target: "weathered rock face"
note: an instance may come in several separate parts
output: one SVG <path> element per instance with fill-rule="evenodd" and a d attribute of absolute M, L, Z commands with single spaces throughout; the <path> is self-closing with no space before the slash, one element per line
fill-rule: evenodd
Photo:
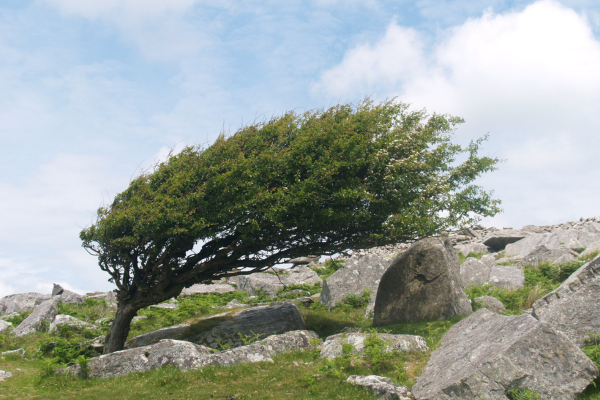
<path fill-rule="evenodd" d="M 599 251 L 600 251 L 600 240 L 598 240 L 588 245 L 584 251 L 579 255 L 584 256 L 586 256 L 594 252 Z"/>
<path fill-rule="evenodd" d="M 113 290 L 109 292 L 104 292 L 91 295 L 87 295 L 88 298 L 99 300 L 104 300 L 108 303 L 116 303 L 117 299 L 116 298 L 116 294 Z"/>
<path fill-rule="evenodd" d="M 308 267 L 303 265 L 297 265 L 287 271 L 287 274 L 282 276 L 282 281 L 286 286 L 296 284 L 305 284 L 312 285 L 317 284 L 322 285 L 323 281 L 315 271 Z"/>
<path fill-rule="evenodd" d="M 461 253 L 466 257 L 470 253 L 487 253 L 489 252 L 489 248 L 485 245 L 482 243 L 469 243 L 467 244 L 455 246 L 455 250 L 456 250 Z"/>
<path fill-rule="evenodd" d="M 12 323 L 4 321 L 5 320 L 0 320 L 0 334 L 6 333 L 12 325 Z"/>
<path fill-rule="evenodd" d="M 398 322 L 411 322 L 432 320 L 440 318 L 447 318 L 457 315 L 465 315 L 471 313 L 471 304 L 464 291 L 460 276 L 460 267 L 458 257 L 451 246 L 449 241 L 438 238 L 428 238 L 416 242 L 405 252 L 393 261 L 389 268 L 382 277 L 378 288 L 374 312 L 374 325 L 383 325 Z"/>
<path fill-rule="evenodd" d="M 394 384 L 390 378 L 374 375 L 364 376 L 352 375 L 347 379 L 347 383 L 363 386 L 368 388 L 378 397 L 382 399 L 389 400 L 395 399 L 402 400 L 409 400 L 414 399 L 410 391 L 407 387 Z"/>
<path fill-rule="evenodd" d="M 53 332 L 57 330 L 59 326 L 66 325 L 79 328 L 86 329 L 97 329 L 97 327 L 84 321 L 78 319 L 69 315 L 59 314 L 54 319 L 50 324 L 49 328 L 49 332 Z"/>
<path fill-rule="evenodd" d="M 537 265 L 542 262 L 561 263 L 575 260 L 577 254 L 573 250 L 562 247 L 560 248 L 548 248 L 544 245 L 539 245 L 530 253 L 521 260 L 520 265 Z"/>
<path fill-rule="evenodd" d="M 234 287 L 228 284 L 222 284 L 216 283 L 218 284 L 195 284 L 187 288 L 184 288 L 179 296 L 187 296 L 199 294 L 220 293 L 226 293 L 235 291 Z"/>
<path fill-rule="evenodd" d="M 33 311 L 36 306 L 53 297 L 50 295 L 30 292 L 28 293 L 15 294 L 3 297 L 0 301 L 0 314 L 20 313 L 28 311 L 29 312 Z"/>
<path fill-rule="evenodd" d="M 523 287 L 525 278 L 523 270 L 519 268 L 510 266 L 505 266 L 495 265 L 490 268 L 490 276 L 489 283 L 493 284 L 494 286 L 499 287 L 511 289 L 517 289 Z"/>
<path fill-rule="evenodd" d="M 506 309 L 500 300 L 490 296 L 480 296 L 482 297 L 475 298 L 474 302 L 482 308 L 487 308 L 497 313 L 502 313 L 506 311 Z"/>
<path fill-rule="evenodd" d="M 497 251 L 504 249 L 508 245 L 515 242 L 521 240 L 527 236 L 527 232 L 524 232 L 519 230 L 515 230 L 505 229 L 507 230 L 497 231 L 493 232 L 487 235 L 483 239 L 483 244 Z"/>
<path fill-rule="evenodd" d="M 292 331 L 277 335 L 272 335 L 257 343 L 263 345 L 269 350 L 269 351 L 272 356 L 286 352 L 296 350 L 315 350 L 315 345 L 311 344 L 311 340 L 320 338 L 314 331 L 302 330 L 298 330 L 296 331 Z"/>
<path fill-rule="evenodd" d="M 268 273 L 254 273 L 254 274 L 238 276 L 237 279 L 237 289 L 245 292 L 251 295 L 257 294 L 261 290 L 271 296 L 275 296 L 277 292 L 284 287 L 283 281 L 276 275 Z"/>
<path fill-rule="evenodd" d="M 368 335 L 364 333 L 349 333 L 345 334 L 338 334 L 327 337 L 321 348 L 320 357 L 330 359 L 343 356 L 342 344 L 352 344 L 353 352 L 355 354 L 364 352 L 365 347 L 364 342 Z M 425 339 L 419 336 L 412 335 L 390 334 L 380 334 L 378 335 L 385 343 L 389 342 L 386 348 L 386 352 L 393 351 L 428 351 Z"/>
<path fill-rule="evenodd" d="M 460 276 L 464 287 L 467 287 L 471 285 L 486 284 L 490 281 L 490 273 L 491 267 L 477 259 L 472 257 L 468 257 L 460 266 Z"/>
<path fill-rule="evenodd" d="M 526 314 L 518 316 L 501 316 L 487 309 L 480 309 L 476 313 L 454 325 L 442 338 L 441 346 L 432 353 L 429 362 L 413 387 L 412 392 L 416 399 L 425 400 L 475 399 L 479 398 L 508 400 L 507 391 L 514 389 L 532 390 L 547 400 L 575 399 L 598 374 L 596 366 L 563 334 L 557 331 L 549 325 Z"/>
<path fill-rule="evenodd" d="M 63 291 L 60 295 L 60 297 L 61 301 L 65 303 L 80 304 L 84 302 L 86 296 L 82 296 L 78 294 L 67 290 L 63 290 Z"/>
<path fill-rule="evenodd" d="M 271 335 L 284 333 L 290 331 L 301 330 L 305 329 L 302 314 L 296 305 L 285 303 L 251 308 L 238 311 L 232 311 L 201 319 L 192 324 L 186 323 L 170 327 L 164 328 L 135 337 L 126 342 L 126 348 L 140 347 L 156 343 L 162 339 L 170 339 L 185 340 L 215 348 L 219 347 L 219 342 L 233 346 L 239 346 L 243 344 L 239 334 L 253 338 L 256 333 L 261 339 Z"/>
<path fill-rule="evenodd" d="M 375 255 L 358 255 L 352 257 L 345 263 L 343 267 L 330 276 L 323 285 L 323 289 L 320 297 L 320 301 L 331 309 L 339 302 L 340 302 L 347 296 L 351 294 L 359 296 L 363 296 L 364 290 L 370 290 L 372 293 L 377 291 L 381 278 L 392 262 L 391 258 L 377 256 Z"/>
<path fill-rule="evenodd" d="M 532 315 L 542 321 L 546 322 L 562 332 L 578 346 L 584 346 L 588 333 L 600 335 L 600 255 L 599 255 L 576 271 L 556 289 L 534 303 Z"/>
<path fill-rule="evenodd" d="M 41 330 L 44 326 L 44 321 L 49 324 L 53 321 L 58 312 L 58 303 L 60 300 L 60 295 L 45 301 L 41 304 L 24 320 L 10 333 L 11 336 L 16 337 L 23 337 Z"/>

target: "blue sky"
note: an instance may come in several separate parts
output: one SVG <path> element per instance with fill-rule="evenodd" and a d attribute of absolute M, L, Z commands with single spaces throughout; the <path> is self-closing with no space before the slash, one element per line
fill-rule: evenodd
<path fill-rule="evenodd" d="M 54 281 L 79 292 L 113 289 L 94 258 L 81 249 L 78 232 L 93 221 L 95 209 L 126 188 L 131 178 L 184 145 L 210 144 L 222 130 L 235 132 L 242 124 L 286 111 L 325 107 L 339 102 L 355 102 L 368 95 L 377 100 L 395 96 L 419 109 L 462 116 L 466 121 L 455 134 L 460 144 L 489 133 L 483 153 L 505 159 L 499 170 L 478 181 L 503 201 L 504 213 L 482 222 L 486 225 L 519 227 L 528 224 L 550 224 L 599 215 L 600 87 L 600 3 L 593 1 L 440 1 L 318 0 L 308 1 L 102 0 L 1 0 L 0 11 L 0 295 L 28 291 L 49 292 Z"/>

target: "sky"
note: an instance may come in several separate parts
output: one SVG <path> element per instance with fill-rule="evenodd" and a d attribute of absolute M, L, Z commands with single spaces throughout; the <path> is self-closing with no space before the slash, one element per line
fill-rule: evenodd
<path fill-rule="evenodd" d="M 518 228 L 526 224 L 546 225 L 600 215 L 600 165 L 597 154 L 600 147 L 600 3 L 593 0 L 538 1 L 416 0 L 290 0 L 286 1 L 230 0 L 0 0 L 0 296 L 31 291 L 49 293 L 54 282 L 80 293 L 114 289 L 94 258 L 81 247 L 79 232 L 94 222 L 95 211 L 127 187 L 132 178 L 187 145 L 210 145 L 222 131 L 232 133 L 247 123 L 287 111 L 328 107 L 342 101 L 355 103 L 367 96 L 378 102 L 392 97 L 410 104 L 412 109 L 461 116 L 466 120 L 455 132 L 454 142 L 463 144 L 489 133 L 481 154 L 504 159 L 498 170 L 483 176 L 476 182 L 502 200 L 503 213 L 481 221 L 486 226 Z"/>

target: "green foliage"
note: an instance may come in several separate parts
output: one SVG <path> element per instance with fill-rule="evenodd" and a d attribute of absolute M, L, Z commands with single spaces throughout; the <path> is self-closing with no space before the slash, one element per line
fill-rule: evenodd
<path fill-rule="evenodd" d="M 588 345 L 582 348 L 583 352 L 593 361 L 596 366 L 600 369 L 600 334 L 589 334 L 589 338 L 586 342 Z"/>
<path fill-rule="evenodd" d="M 596 250 L 586 255 L 580 256 L 579 255 L 579 260 L 586 262 L 589 261 L 594 258 L 599 254 L 600 254 L 600 250 Z"/>
<path fill-rule="evenodd" d="M 372 290 L 364 290 L 363 294 L 362 296 L 358 296 L 351 294 L 345 297 L 342 301 L 342 303 L 348 305 L 352 308 L 356 309 L 361 308 L 365 308 L 368 304 L 369 298 Z"/>
<path fill-rule="evenodd" d="M 481 259 L 486 253 L 480 253 L 470 252 L 465 256 L 461 253 L 463 252 L 458 252 L 459 259 L 461 264 L 468 258 L 473 257 L 477 259 Z"/>
<path fill-rule="evenodd" d="M 4 320 L 13 324 L 14 327 L 18 326 L 19 324 L 31 314 L 31 312 L 27 311 L 19 313 L 19 314 L 9 318 L 5 318 Z"/>
<path fill-rule="evenodd" d="M 514 389 L 507 392 L 508 396 L 511 400 L 534 400 L 539 399 L 542 397 L 541 396 L 530 390 L 516 389 Z"/>
<path fill-rule="evenodd" d="M 340 269 L 344 266 L 345 260 L 339 259 L 329 259 L 324 262 L 325 268 L 318 268 L 314 270 L 324 281 L 335 272 Z"/>
<path fill-rule="evenodd" d="M 249 345 L 254 343 L 258 341 L 264 334 L 257 334 L 252 331 L 251 330 L 252 335 L 242 335 L 242 333 L 238 333 L 239 336 L 244 346 L 245 345 Z"/>
<path fill-rule="evenodd" d="M 77 363 L 81 356 L 82 357 L 91 358 L 99 355 L 95 349 L 79 340 L 69 340 L 61 338 L 54 341 L 40 341 L 37 357 L 44 359 L 50 359 L 56 361 L 54 363 L 70 365 Z"/>
<path fill-rule="evenodd" d="M 114 313 L 115 308 L 106 303 L 105 299 L 99 299 L 85 298 L 84 302 L 81 304 L 66 303 L 62 302 L 58 304 L 58 314 L 63 314 L 70 315 L 76 318 L 95 325 L 97 320 L 104 318 L 111 317 Z"/>
<path fill-rule="evenodd" d="M 425 338 L 427 342 L 428 347 L 432 350 L 436 349 L 440 346 L 442 337 L 448 330 L 453 324 L 452 321 L 446 320 L 438 320 L 440 321 L 427 322 L 427 334 Z"/>

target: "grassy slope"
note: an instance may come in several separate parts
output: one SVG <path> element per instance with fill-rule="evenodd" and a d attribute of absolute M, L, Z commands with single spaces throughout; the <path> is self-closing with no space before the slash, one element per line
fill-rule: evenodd
<path fill-rule="evenodd" d="M 308 399 L 376 399 L 368 390 L 343 383 L 347 376 L 354 374 L 376 374 L 390 377 L 398 384 L 412 386 L 427 362 L 430 353 L 395 354 L 378 363 L 368 358 L 350 357 L 334 362 L 321 361 L 315 351 L 293 352 L 276 357 L 273 363 L 260 363 L 226 367 L 212 367 L 199 370 L 182 372 L 172 368 L 164 368 L 125 377 L 102 380 L 94 379 L 81 379 L 51 372 L 59 365 L 52 362 L 52 357 L 58 354 L 51 351 L 44 354 L 38 351 L 40 344 L 49 342 L 76 343 L 106 331 L 107 325 L 92 334 L 63 329 L 58 335 L 42 333 L 19 339 L 11 338 L 7 335 L 0 335 L 0 349 L 4 351 L 23 347 L 27 352 L 26 357 L 10 356 L 0 358 L 0 370 L 13 371 L 13 376 L 0 384 L 0 399 L 63 399 L 74 398 L 97 399 L 282 399 L 289 398 Z M 557 286 L 577 265 L 563 265 L 557 268 L 546 264 L 526 270 L 526 287 L 516 291 L 499 290 L 488 287 L 473 287 L 466 290 L 471 297 L 487 294 L 498 298 L 506 305 L 508 314 L 518 314 L 532 302 Z M 182 300 L 177 311 L 147 309 L 140 313 L 148 317 L 134 325 L 131 336 L 190 319 L 222 312 L 212 305 L 224 305 L 234 298 L 242 302 L 270 300 L 263 296 L 253 300 L 240 291 L 227 294 L 196 296 Z M 364 305 L 354 299 L 353 303 L 339 306 L 331 312 L 316 304 L 309 308 L 301 308 L 308 329 L 316 331 L 322 338 L 340 332 L 346 327 L 370 329 L 372 321 L 364 318 Z M 415 334 L 425 337 L 430 347 L 435 348 L 444 332 L 461 318 L 451 320 L 406 324 L 397 324 L 375 329 L 380 332 Z M 61 311 L 92 322 L 99 318 L 110 317 L 113 311 L 102 302 L 89 301 L 82 306 L 65 305 Z M 600 378 L 596 389 L 592 384 L 579 399 L 600 400 Z M 77 353 L 68 352 L 59 354 L 65 359 L 75 360 Z M 325 273 L 329 275 L 336 266 L 329 265 Z M 313 287 L 303 287 L 312 293 L 319 290 Z M 322 378 L 314 378 L 315 374 L 323 374 Z"/>

